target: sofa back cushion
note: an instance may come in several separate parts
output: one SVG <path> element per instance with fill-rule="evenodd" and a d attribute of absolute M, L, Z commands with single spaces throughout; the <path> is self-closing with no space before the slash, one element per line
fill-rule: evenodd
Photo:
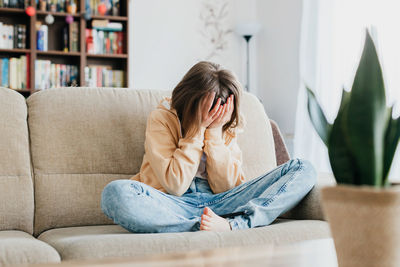
<path fill-rule="evenodd" d="M 144 153 L 145 128 L 148 114 L 154 109 L 164 96 L 170 96 L 169 91 L 98 88 L 61 88 L 46 90 L 33 94 L 27 101 L 29 113 L 28 123 L 30 128 L 31 149 L 35 183 L 35 235 L 39 234 L 47 229 L 71 226 L 108 224 L 112 223 L 100 210 L 100 196 L 105 185 L 113 180 L 129 178 L 139 171 Z M 259 101 L 253 96 L 246 94 L 243 103 L 245 116 L 249 117 L 246 124 L 247 132 L 240 137 L 238 144 L 242 146 L 245 172 L 251 177 L 259 175 L 276 165 L 271 127 Z"/>
<path fill-rule="evenodd" d="M 30 163 L 29 144 L 29 140 L 27 122 L 27 109 L 25 99 L 22 95 L 13 90 L 5 88 L 0 88 L 0 230 L 21 230 L 31 234 L 33 231 L 33 214 L 34 210 L 33 187 Z"/>

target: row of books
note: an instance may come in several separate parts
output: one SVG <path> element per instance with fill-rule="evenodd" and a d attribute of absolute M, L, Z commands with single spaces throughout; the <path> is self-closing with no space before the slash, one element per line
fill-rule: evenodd
<path fill-rule="evenodd" d="M 125 73 L 121 70 L 113 70 L 108 66 L 101 66 L 95 65 L 97 66 L 89 66 L 85 67 L 85 85 L 89 87 L 124 87 L 124 77 Z"/>
<path fill-rule="evenodd" d="M 28 80 L 29 72 L 29 57 L 25 56 L 21 56 L 20 58 L 0 58 L 0 82 L 1 86 L 6 87 L 13 89 L 24 89 L 29 88 L 29 78 Z"/>
<path fill-rule="evenodd" d="M 65 52 L 75 52 L 79 51 L 79 27 L 78 22 L 74 22 L 66 25 L 63 29 L 62 34 L 63 45 L 62 50 Z M 48 26 L 39 22 L 38 22 L 36 26 L 37 30 L 37 50 L 44 51 L 48 51 Z"/>
<path fill-rule="evenodd" d="M 105 4 L 106 8 L 106 12 L 105 15 L 109 15 L 118 16 L 120 15 L 120 1 L 118 0 L 85 0 L 86 2 L 86 4 L 88 4 L 92 12 L 92 14 L 97 15 L 101 15 L 103 14 L 99 14 L 98 8 L 100 4 Z"/>
<path fill-rule="evenodd" d="M 30 1 L 28 0 L 0 0 L 0 9 L 1 7 L 16 8 L 20 8 L 24 9 L 28 7 L 30 3 Z"/>
<path fill-rule="evenodd" d="M 24 49 L 26 48 L 26 25 L 20 24 L 11 25 L 0 22 L 0 48 L 11 49 L 15 48 Z"/>
<path fill-rule="evenodd" d="M 122 54 L 124 50 L 123 44 L 124 42 L 124 32 L 110 32 L 101 30 L 93 29 L 86 29 L 86 47 L 87 53 L 94 54 Z"/>
<path fill-rule="evenodd" d="M 56 64 L 53 63 L 49 60 L 35 60 L 35 89 L 45 89 L 58 87 L 69 86 L 78 86 L 78 68 L 76 65 Z"/>
<path fill-rule="evenodd" d="M 75 0 L 36 0 L 37 9 L 41 11 L 61 12 L 76 13 L 77 11 L 77 7 L 79 6 L 79 2 Z"/>

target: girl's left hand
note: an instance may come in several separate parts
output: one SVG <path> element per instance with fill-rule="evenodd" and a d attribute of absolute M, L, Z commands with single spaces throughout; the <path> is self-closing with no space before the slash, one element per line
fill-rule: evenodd
<path fill-rule="evenodd" d="M 230 121 L 233 112 L 234 106 L 234 96 L 233 94 L 229 96 L 226 103 L 222 106 L 219 107 L 222 109 L 222 110 L 219 115 L 219 116 L 215 118 L 215 120 L 207 127 L 210 128 L 216 128 L 220 127 L 220 128 L 228 122 Z"/>

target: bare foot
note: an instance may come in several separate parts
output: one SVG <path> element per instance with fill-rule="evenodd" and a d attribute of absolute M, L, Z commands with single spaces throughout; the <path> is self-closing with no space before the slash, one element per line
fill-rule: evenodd
<path fill-rule="evenodd" d="M 229 222 L 225 219 L 219 216 L 213 212 L 210 208 L 206 207 L 207 208 L 204 208 L 203 214 L 201 217 L 201 221 L 200 230 L 211 231 L 230 231 L 231 229 Z"/>

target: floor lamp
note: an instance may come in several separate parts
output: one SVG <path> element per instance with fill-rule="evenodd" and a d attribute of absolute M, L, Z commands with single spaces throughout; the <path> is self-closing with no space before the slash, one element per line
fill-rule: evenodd
<path fill-rule="evenodd" d="M 247 78 L 245 87 L 247 92 L 250 90 L 250 41 L 253 36 L 260 30 L 261 26 L 257 23 L 246 23 L 242 24 L 239 24 L 236 28 L 236 32 L 245 39 L 246 43 L 246 72 Z"/>

